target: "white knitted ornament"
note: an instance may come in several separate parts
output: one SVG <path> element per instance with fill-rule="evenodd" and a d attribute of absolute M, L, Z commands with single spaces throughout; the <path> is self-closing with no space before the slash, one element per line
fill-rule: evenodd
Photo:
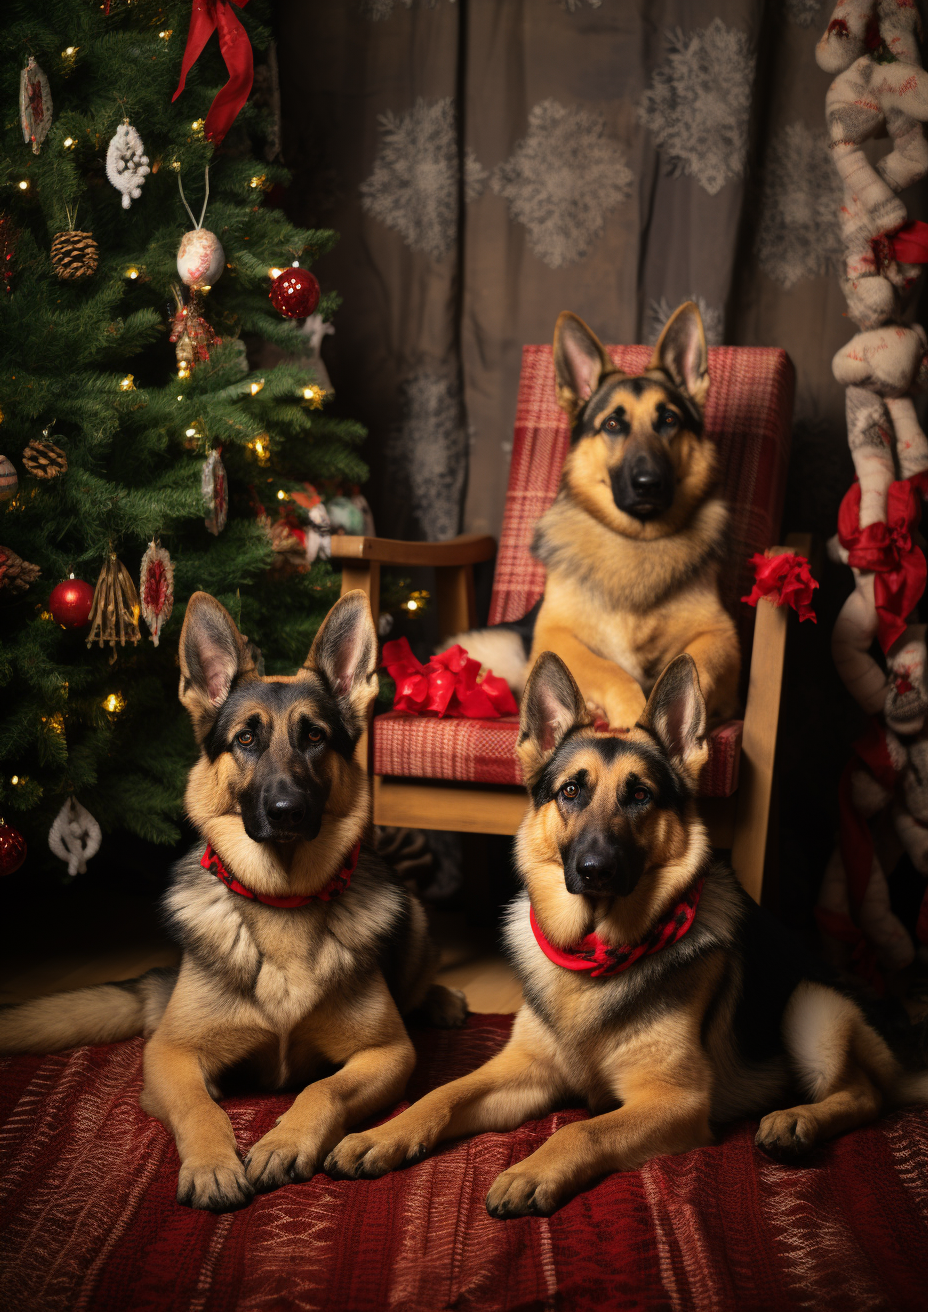
<path fill-rule="evenodd" d="M 67 863 L 69 876 L 86 873 L 88 859 L 92 858 L 100 848 L 102 837 L 100 826 L 91 814 L 71 795 L 59 812 L 49 833 L 49 846 L 54 855 Z"/>
<path fill-rule="evenodd" d="M 144 152 L 144 145 L 136 129 L 126 121 L 117 128 L 109 144 L 106 160 L 106 173 L 111 184 L 122 193 L 122 208 L 129 209 L 133 200 L 140 198 L 142 185 L 150 170 L 148 157 Z"/>

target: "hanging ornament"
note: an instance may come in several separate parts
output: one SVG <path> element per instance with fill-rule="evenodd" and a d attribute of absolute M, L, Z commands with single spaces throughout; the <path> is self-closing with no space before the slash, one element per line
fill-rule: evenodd
<path fill-rule="evenodd" d="M 52 424 L 43 431 L 42 439 L 32 439 L 23 452 L 22 459 L 26 472 L 41 480 L 50 480 L 66 472 L 69 466 L 65 452 L 59 447 L 47 440 Z"/>
<path fill-rule="evenodd" d="M 325 393 L 334 394 L 334 390 L 327 370 L 321 356 L 321 346 L 325 336 L 334 334 L 335 330 L 333 325 L 324 321 L 321 313 L 315 312 L 308 315 L 298 330 L 307 342 L 300 360 L 314 373 L 318 384 Z"/>
<path fill-rule="evenodd" d="M 11 500 L 15 495 L 18 488 L 18 474 L 11 461 L 4 455 L 0 455 L 0 502 Z"/>
<path fill-rule="evenodd" d="M 145 178 L 150 172 L 149 160 L 138 131 L 125 119 L 119 126 L 109 144 L 106 159 L 106 171 L 109 182 L 122 194 L 122 208 L 129 209 L 133 199 L 139 199 Z"/>
<path fill-rule="evenodd" d="M 14 272 L 13 260 L 21 233 L 15 226 L 11 218 L 6 215 L 0 215 L 0 275 L 5 289 L 9 294 L 12 289 L 12 280 Z"/>
<path fill-rule="evenodd" d="M 48 78 L 31 55 L 26 66 L 21 72 L 20 85 L 20 116 L 25 144 L 31 144 L 33 153 L 37 155 L 51 125 L 52 119 L 52 101 Z"/>
<path fill-rule="evenodd" d="M 12 874 L 22 866 L 26 858 L 27 852 L 26 840 L 18 830 L 4 823 L 0 823 L 0 876 Z"/>
<path fill-rule="evenodd" d="M 180 176 L 178 182 L 182 201 L 194 227 L 182 237 L 177 256 L 177 269 L 182 281 L 188 286 L 208 288 L 219 278 L 225 263 L 225 254 L 217 235 L 202 227 L 209 196 L 209 172 L 207 167 L 205 173 L 205 194 L 199 222 L 195 220 L 193 213 L 186 201 Z"/>
<path fill-rule="evenodd" d="M 96 638 L 101 648 L 106 641 L 112 645 L 114 656 L 116 643 L 123 647 L 127 640 L 134 644 L 141 638 L 138 623 L 140 608 L 139 599 L 131 576 L 111 550 L 98 577 L 90 614 L 91 628 L 86 641 L 88 649 Z"/>
<path fill-rule="evenodd" d="M 98 247 L 91 232 L 77 231 L 72 228 L 57 234 L 52 241 L 51 250 L 51 260 L 58 277 L 63 281 L 75 281 L 92 275 L 96 270 L 99 258 Z"/>
<path fill-rule="evenodd" d="M 49 610 L 55 622 L 66 628 L 81 628 L 88 622 L 94 597 L 94 590 L 89 583 L 72 576 L 57 585 L 52 591 L 49 598 Z"/>
<path fill-rule="evenodd" d="M 66 863 L 69 876 L 86 873 L 87 863 L 99 850 L 102 839 L 100 826 L 91 814 L 71 795 L 59 812 L 49 832 L 48 843 L 52 853 Z"/>
<path fill-rule="evenodd" d="M 152 642 L 157 648 L 162 629 L 171 615 L 174 599 L 174 576 L 173 565 L 166 549 L 162 548 L 157 540 L 153 539 L 143 556 L 141 564 L 139 589 L 141 612 L 149 628 Z"/>
<path fill-rule="evenodd" d="M 303 509 L 305 522 L 302 527 L 305 534 L 304 545 L 306 561 L 311 564 L 316 558 L 329 559 L 331 555 L 331 543 L 332 525 L 326 509 L 316 489 L 309 483 L 304 483 L 304 492 L 292 492 L 292 500 Z"/>
<path fill-rule="evenodd" d="M 187 376 L 197 364 L 209 361 L 211 347 L 221 345 L 222 341 L 202 314 L 202 296 L 197 288 L 192 288 L 188 304 L 184 306 L 179 288 L 175 285 L 172 289 L 174 293 L 177 309 L 173 318 L 169 339 L 175 346 L 179 374 Z"/>
<path fill-rule="evenodd" d="M 215 535 L 219 534 L 226 525 L 228 506 L 228 488 L 226 472 L 218 450 L 213 450 L 204 463 L 201 481 L 201 488 L 208 512 L 204 522 L 208 531 Z"/>
<path fill-rule="evenodd" d="M 300 318 L 313 314 L 318 305 L 320 297 L 320 287 L 318 281 L 310 271 L 295 266 L 283 271 L 274 279 L 269 296 L 275 308 L 283 315 L 290 318 Z"/>
<path fill-rule="evenodd" d="M 24 592 L 41 574 L 40 567 L 21 558 L 9 548 L 0 546 L 0 591 L 5 590 L 15 595 Z"/>

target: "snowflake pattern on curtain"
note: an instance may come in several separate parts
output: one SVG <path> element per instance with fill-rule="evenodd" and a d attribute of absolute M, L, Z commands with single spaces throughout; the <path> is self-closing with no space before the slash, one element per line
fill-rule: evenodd
<path fill-rule="evenodd" d="M 702 296 L 691 293 L 672 305 L 665 295 L 658 300 L 650 300 L 647 314 L 644 340 L 647 345 L 656 345 L 664 326 L 678 305 L 687 300 L 693 301 L 697 304 L 703 323 L 707 345 L 718 346 L 723 344 L 724 326 L 724 316 L 722 310 L 709 304 Z"/>
<path fill-rule="evenodd" d="M 529 114 L 527 135 L 518 143 L 509 159 L 498 165 L 490 179 L 491 189 L 508 202 L 511 219 L 526 226 L 530 250 L 552 270 L 582 260 L 603 231 L 606 215 L 630 196 L 634 179 L 621 145 L 607 134 L 603 117 L 589 110 L 568 108 L 552 98 L 536 104 Z"/>
<path fill-rule="evenodd" d="M 398 233 L 409 247 L 439 260 L 453 247 L 457 236 L 459 195 L 456 115 L 452 99 L 447 97 L 430 104 L 420 97 L 413 108 L 401 115 L 388 111 L 378 117 L 383 140 L 371 174 L 360 187 L 363 210 Z M 487 174 L 469 149 L 465 156 L 464 198 L 470 202 L 482 193 Z"/>
<path fill-rule="evenodd" d="M 422 370 L 403 383 L 403 418 L 390 439 L 390 461 L 406 471 L 412 511 L 424 538 L 435 541 L 453 537 L 459 530 L 467 457 L 467 433 L 459 382 L 450 374 Z"/>
<path fill-rule="evenodd" d="M 816 131 L 800 121 L 786 126 L 772 141 L 765 163 L 756 248 L 758 261 L 765 274 L 787 290 L 803 279 L 836 272 L 840 269 L 842 246 L 835 215 L 841 207 L 843 196 L 841 180 L 833 166 L 824 130 Z"/>
<path fill-rule="evenodd" d="M 696 29 L 687 37 L 680 28 L 667 34 L 669 54 L 664 64 L 656 70 L 638 108 L 638 120 L 652 132 L 673 176 L 690 175 L 711 195 L 716 195 L 727 182 L 743 175 L 748 141 L 748 127 L 755 60 L 745 33 L 725 26 L 718 17 L 705 29 Z"/>
<path fill-rule="evenodd" d="M 784 6 L 787 18 L 792 22 L 803 27 L 809 27 L 818 22 L 820 18 L 823 0 L 784 0 Z"/>

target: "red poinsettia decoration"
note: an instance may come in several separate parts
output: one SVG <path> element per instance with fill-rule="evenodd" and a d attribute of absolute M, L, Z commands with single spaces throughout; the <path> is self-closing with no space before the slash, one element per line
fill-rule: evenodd
<path fill-rule="evenodd" d="M 769 557 L 757 552 L 749 559 L 755 574 L 755 583 L 750 594 L 741 598 L 743 602 L 755 607 L 761 598 L 766 598 L 778 606 L 789 605 L 799 613 L 800 622 L 807 619 L 817 622 L 812 605 L 812 593 L 819 585 L 810 573 L 807 559 L 791 553 L 783 553 Z"/>
<path fill-rule="evenodd" d="M 394 709 L 416 715 L 463 718 L 496 718 L 517 713 L 517 705 L 506 682 L 468 656 L 466 650 L 457 644 L 422 665 L 412 653 L 407 638 L 402 638 L 384 644 L 382 663 L 396 683 Z"/>

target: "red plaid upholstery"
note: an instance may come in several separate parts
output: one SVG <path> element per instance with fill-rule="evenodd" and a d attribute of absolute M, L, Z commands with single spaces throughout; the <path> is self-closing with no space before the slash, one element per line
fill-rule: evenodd
<path fill-rule="evenodd" d="M 772 545 L 780 527 L 789 449 L 794 370 L 785 352 L 771 348 L 721 347 L 709 349 L 710 390 L 705 415 L 706 434 L 719 446 L 724 494 L 731 508 L 729 566 L 721 576 L 723 601 L 737 620 L 747 667 L 753 634 L 754 610 L 738 601 L 754 583 L 748 557 Z M 569 422 L 556 403 L 552 347 L 531 345 L 524 347 L 508 489 L 488 622 L 519 620 L 543 594 L 545 569 L 529 553 L 535 523 L 555 498 L 569 442 Z M 374 721 L 374 773 L 486 783 L 520 783 L 518 765 L 513 753 L 517 725 L 515 719 L 490 721 L 438 720 L 389 713 Z M 735 720 L 717 729 L 710 739 L 710 758 L 702 778 L 702 795 L 729 797 L 737 785 L 742 723 Z M 607 347 L 614 362 L 631 374 L 646 369 L 653 348 L 638 345 Z"/>
<path fill-rule="evenodd" d="M 518 730 L 518 716 L 509 716 L 494 720 L 451 719 L 411 716 L 401 712 L 390 712 L 376 718 L 374 738 L 374 773 L 379 775 L 406 776 L 489 784 L 521 785 L 522 780 L 515 748 Z M 719 726 L 709 737 L 709 757 L 701 779 L 700 795 L 719 797 L 730 796 L 737 786 L 743 721 L 737 720 Z"/>

